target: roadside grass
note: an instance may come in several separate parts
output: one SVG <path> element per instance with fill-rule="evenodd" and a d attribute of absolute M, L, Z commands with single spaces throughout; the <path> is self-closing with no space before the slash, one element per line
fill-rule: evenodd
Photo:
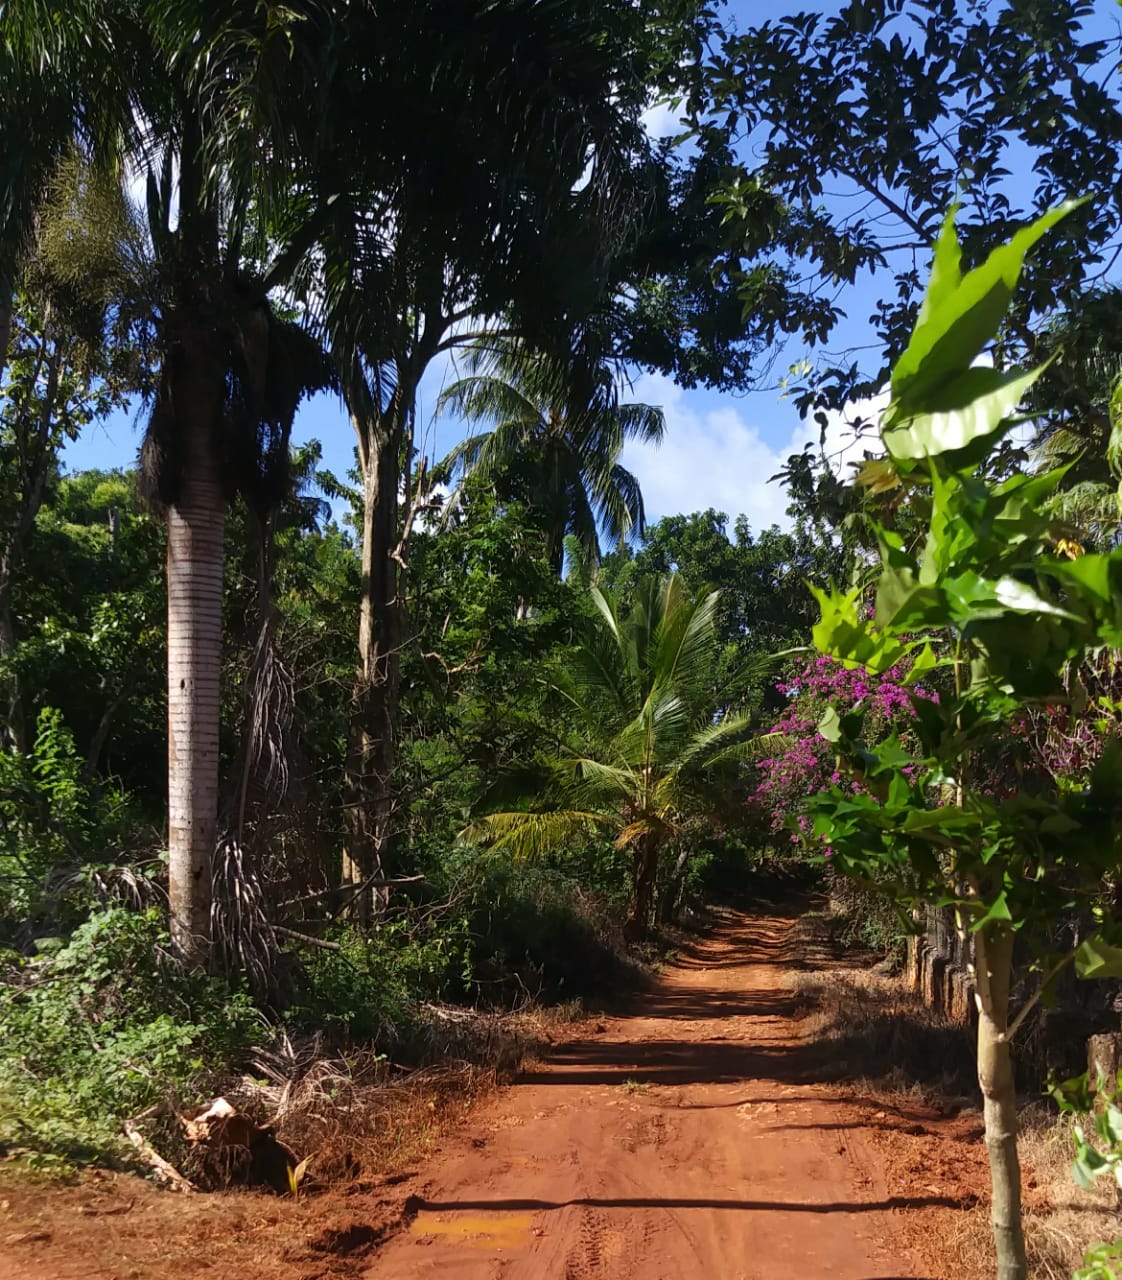
<path fill-rule="evenodd" d="M 1092 1245 L 1122 1238 L 1122 1206 L 1117 1188 L 1111 1179 L 1102 1179 L 1086 1192 L 1072 1180 L 1071 1165 L 1075 1150 L 1070 1118 L 1056 1116 L 1044 1103 L 1033 1103 L 1021 1110 L 1019 1147 L 1025 1178 L 1024 1228 L 1031 1275 L 1037 1280 L 1070 1280 Z M 965 1215 L 951 1243 L 952 1254 L 965 1265 L 980 1256 L 989 1257 L 992 1251 L 988 1213 L 984 1205 Z"/>
<path fill-rule="evenodd" d="M 960 1140 L 964 1124 L 979 1108 L 972 1030 L 935 1013 L 898 977 L 877 971 L 877 956 L 843 951 L 828 915 L 815 913 L 799 923 L 797 948 L 816 968 L 794 968 L 792 982 L 803 1008 L 804 1039 L 821 1058 L 823 1076 L 852 1084 L 856 1092 L 903 1109 L 918 1105 L 958 1117 Z M 1088 1192 L 1076 1186 L 1070 1170 L 1075 1151 L 1070 1118 L 1059 1115 L 1043 1100 L 1032 1100 L 1021 1108 L 1019 1145 L 1023 1174 L 1024 1230 L 1033 1280 L 1070 1280 L 1093 1244 L 1122 1238 L 1122 1195 L 1110 1178 L 1103 1178 Z M 993 1251 L 987 1189 L 978 1202 L 948 1215 L 943 1254 L 953 1265 L 956 1278 L 991 1275 Z M 964 1186 L 976 1181 L 977 1171 L 962 1170 Z M 984 1154 L 976 1152 L 978 1169 L 984 1174 Z M 958 1159 L 954 1147 L 948 1147 L 951 1161 Z"/>
<path fill-rule="evenodd" d="M 838 929 L 825 914 L 814 913 L 799 921 L 790 944 L 792 952 L 814 967 L 794 967 L 792 978 L 796 995 L 805 1008 L 804 1032 L 822 1050 L 823 1068 L 835 1078 L 867 1083 L 913 1096 L 925 1091 L 945 1102 L 976 1101 L 977 1088 L 972 1031 L 927 1008 L 920 997 L 883 966 L 875 953 L 846 951 L 838 940 Z"/>

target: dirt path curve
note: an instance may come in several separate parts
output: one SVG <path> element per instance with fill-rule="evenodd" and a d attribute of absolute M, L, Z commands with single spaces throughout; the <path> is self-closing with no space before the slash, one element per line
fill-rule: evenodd
<path fill-rule="evenodd" d="M 759 917 L 723 912 L 711 936 L 681 957 L 630 1016 L 603 1020 L 588 1037 L 562 1045 L 479 1112 L 469 1132 L 423 1170 L 409 1205 L 411 1223 L 369 1259 L 366 1280 L 651 1280 L 940 1280 L 904 1246 L 901 1208 L 920 1208 L 936 1199 L 890 1197 L 875 1154 L 849 1101 L 815 1080 L 815 1052 L 802 1039 L 787 972 L 792 916 Z"/>

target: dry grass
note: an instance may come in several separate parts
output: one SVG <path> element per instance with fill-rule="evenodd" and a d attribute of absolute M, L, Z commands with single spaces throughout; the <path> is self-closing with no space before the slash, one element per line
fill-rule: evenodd
<path fill-rule="evenodd" d="M 368 1184 L 372 1178 L 392 1178 L 423 1156 L 446 1130 L 458 1123 L 498 1082 L 519 1069 L 524 1060 L 552 1040 L 559 1029 L 584 1015 L 578 1001 L 555 1008 L 532 1006 L 514 1013 L 485 1012 L 453 1006 L 427 1005 L 420 1008 L 407 1048 L 409 1061 L 419 1065 L 404 1067 L 367 1048 L 343 1056 L 327 1053 L 319 1036 L 295 1040 L 283 1034 L 272 1045 L 256 1050 L 248 1074 L 217 1082 L 216 1091 L 259 1124 L 270 1125 L 299 1158 L 312 1156 L 303 1186 L 311 1192 L 344 1182 Z M 189 1178 L 213 1181 L 198 1164 L 199 1156 L 187 1145 L 172 1114 L 148 1126 L 154 1146 Z"/>
<path fill-rule="evenodd" d="M 806 1036 L 821 1048 L 823 1064 L 834 1078 L 866 1083 L 912 1096 L 925 1092 L 939 1095 L 942 1099 L 972 1097 L 976 1091 L 972 1032 L 927 1008 L 919 997 L 897 979 L 875 971 L 875 957 L 861 967 L 847 967 L 835 961 L 832 968 L 797 971 L 792 975 L 796 994 L 807 1008 L 803 1025 Z"/>
<path fill-rule="evenodd" d="M 1025 1178 L 1024 1227 L 1031 1274 L 1035 1280 L 1069 1280 L 1088 1250 L 1097 1243 L 1122 1237 L 1122 1210 L 1115 1184 L 1108 1178 L 1099 1181 L 1091 1191 L 1082 1191 L 1071 1178 L 1071 1164 L 1075 1151 L 1070 1118 L 1058 1117 L 1041 1104 L 1034 1104 L 1022 1110 L 1019 1149 Z M 992 1256 L 988 1212 L 982 1207 L 965 1216 L 952 1248 L 965 1267 L 971 1260 Z"/>
<path fill-rule="evenodd" d="M 873 956 L 855 966 L 852 956 L 841 961 L 824 925 L 811 919 L 798 945 L 823 968 L 793 973 L 795 989 L 807 1008 L 803 1024 L 807 1039 L 822 1047 L 823 1061 L 836 1069 L 836 1077 L 902 1102 L 920 1102 L 940 1106 L 959 1101 L 978 1106 L 972 1031 L 935 1014 L 897 978 L 875 972 Z M 1122 1200 L 1112 1180 L 1104 1177 L 1091 1191 L 1082 1191 L 1072 1179 L 1071 1164 L 1075 1151 L 1070 1118 L 1060 1117 L 1045 1103 L 1033 1103 L 1022 1109 L 1019 1148 L 1024 1176 L 1024 1226 L 1033 1280 L 1069 1280 L 1092 1244 L 1122 1238 Z M 993 1252 L 988 1203 L 955 1213 L 947 1226 L 947 1255 L 955 1261 L 955 1277 L 991 1276 Z"/>

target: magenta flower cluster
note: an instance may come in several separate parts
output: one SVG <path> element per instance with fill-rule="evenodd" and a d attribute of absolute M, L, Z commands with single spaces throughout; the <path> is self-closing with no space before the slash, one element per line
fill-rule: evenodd
<path fill-rule="evenodd" d="M 907 670 L 900 665 L 877 677 L 862 669 L 851 669 L 822 654 L 808 659 L 776 685 L 776 690 L 788 699 L 787 706 L 770 729 L 789 740 L 780 753 L 756 762 L 754 784 L 748 799 L 767 816 L 772 831 L 789 833 L 791 843 L 811 845 L 810 822 L 801 812 L 807 798 L 834 784 L 853 788 L 855 783 L 836 769 L 834 748 L 818 733 L 818 725 L 828 706 L 833 705 L 841 715 L 864 703 L 867 727 L 871 741 L 904 729 L 914 714 L 910 693 L 904 686 Z"/>

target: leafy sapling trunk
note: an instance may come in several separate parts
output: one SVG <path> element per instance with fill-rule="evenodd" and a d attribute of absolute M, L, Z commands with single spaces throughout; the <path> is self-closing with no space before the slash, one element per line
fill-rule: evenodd
<path fill-rule="evenodd" d="M 1013 930 L 1001 922 L 984 926 L 975 936 L 976 1000 L 978 1008 L 977 1071 L 983 1100 L 985 1137 L 992 1182 L 991 1219 L 996 1254 L 998 1280 L 1026 1280 L 1028 1272 L 1021 1218 L 1021 1184 L 1017 1140 L 1017 1102 L 1008 1027 L 1014 940 Z"/>
<path fill-rule="evenodd" d="M 905 540 L 894 528 L 872 522 L 882 553 L 872 618 L 862 592 L 816 592 L 823 615 L 813 634 L 820 650 L 840 662 L 878 674 L 903 668 L 913 689 L 908 733 L 866 741 L 866 710 L 830 709 L 819 727 L 857 778 L 857 786 L 837 784 L 811 799 L 816 833 L 830 845 L 834 869 L 881 887 L 903 906 L 935 899 L 952 903 L 974 931 L 978 1028 L 977 1063 L 992 1184 L 992 1220 L 998 1280 L 1024 1280 L 1028 1273 L 1021 1222 L 1016 1103 L 1010 1041 L 1036 1001 L 1032 997 L 1010 1021 L 1015 936 L 1033 938 L 1047 954 L 1057 913 L 1071 908 L 1072 884 L 1094 887 L 1117 868 L 1122 822 L 1122 743 L 1109 740 L 1078 788 L 1052 778 L 1024 794 L 1016 778 L 989 780 L 971 763 L 1000 761 L 1012 726 L 1032 707 L 1072 705 L 1072 675 L 1091 651 L 1117 647 L 1122 628 L 1122 553 L 1058 555 L 1062 532 L 1048 515 L 1048 502 L 1067 469 L 989 479 L 985 463 L 1012 426 L 1018 406 L 1039 373 L 993 368 L 978 359 L 997 332 L 1030 248 L 1074 206 L 1069 204 L 1038 219 L 964 277 L 952 218 L 936 244 L 930 282 L 909 344 L 893 370 L 890 403 L 880 427 L 887 457 L 868 462 L 860 478 L 873 493 L 892 491 L 894 507 L 916 492 L 916 510 L 927 515 L 927 537 Z M 1044 973 L 1041 990 L 1069 961 L 1082 977 L 1122 973 L 1122 947 L 1107 925 Z"/>

